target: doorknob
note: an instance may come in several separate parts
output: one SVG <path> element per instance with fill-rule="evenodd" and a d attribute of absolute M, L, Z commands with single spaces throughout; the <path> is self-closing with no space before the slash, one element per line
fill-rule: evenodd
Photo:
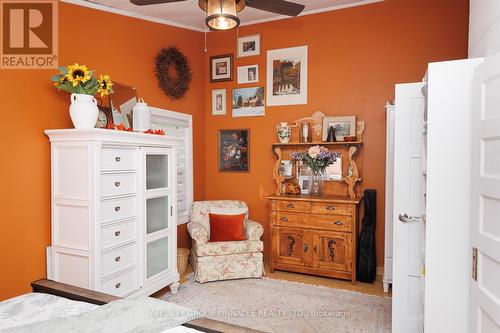
<path fill-rule="evenodd" d="M 420 222 L 421 220 L 421 218 L 417 216 L 409 216 L 409 215 L 405 213 L 403 214 L 399 214 L 398 218 L 401 222 L 405 223 L 416 222 Z"/>

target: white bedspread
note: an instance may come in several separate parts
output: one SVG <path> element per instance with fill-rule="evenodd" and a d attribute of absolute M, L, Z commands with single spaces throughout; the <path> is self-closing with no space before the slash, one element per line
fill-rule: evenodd
<path fill-rule="evenodd" d="M 30 293 L 0 302 L 0 331 L 27 332 L 31 331 L 56 333 L 60 328 L 65 330 L 86 321 L 89 325 L 85 325 L 74 331 L 85 332 L 107 332 L 110 327 L 113 332 L 114 326 L 104 325 L 96 329 L 91 327 L 91 321 L 100 316 L 87 313 L 100 312 L 99 306 L 83 302 L 74 301 L 61 297 L 39 293 Z M 194 333 L 199 331 L 178 325 L 195 318 L 191 315 L 185 315 L 181 318 L 163 318 L 163 322 L 172 320 L 173 324 L 150 325 L 152 323 L 138 324 L 139 317 L 137 313 L 126 315 L 118 313 L 112 317 L 122 317 L 122 324 L 133 331 L 149 326 L 154 332 L 169 333 Z M 154 322 L 161 321 L 164 315 L 171 316 L 174 308 L 174 314 L 190 313 L 185 308 L 165 302 L 151 299 L 142 299 L 142 303 L 137 306 L 149 312 L 157 310 Z M 120 310 L 120 306 L 112 305 L 103 311 L 108 315 Z M 126 301 L 130 307 L 136 301 Z M 136 309 L 133 312 L 145 312 Z M 162 329 L 161 326 L 173 328 Z M 112 325 L 112 320 L 107 321 Z M 121 328 L 116 327 L 121 332 Z"/>

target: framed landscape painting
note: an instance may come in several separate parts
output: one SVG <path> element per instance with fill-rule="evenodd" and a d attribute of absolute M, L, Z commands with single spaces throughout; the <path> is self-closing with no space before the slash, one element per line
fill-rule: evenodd
<path fill-rule="evenodd" d="M 232 94 L 232 117 L 242 117 L 261 116 L 265 116 L 265 108 L 264 87 L 252 87 L 250 88 L 245 88 L 233 89 Z"/>
<path fill-rule="evenodd" d="M 218 153 L 219 171 L 224 172 L 249 172 L 249 129 L 235 129 L 233 130 L 219 130 Z"/>
<path fill-rule="evenodd" d="M 307 81 L 308 71 L 308 46 L 299 46 L 290 48 L 271 50 L 267 51 L 267 105 L 271 106 L 288 105 L 307 104 L 308 85 Z"/>

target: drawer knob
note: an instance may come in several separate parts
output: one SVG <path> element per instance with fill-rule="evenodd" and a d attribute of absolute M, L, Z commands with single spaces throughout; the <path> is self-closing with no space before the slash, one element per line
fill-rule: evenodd
<path fill-rule="evenodd" d="M 119 262 L 121 259 L 121 257 L 119 256 L 115 258 L 115 262 Z"/>
<path fill-rule="evenodd" d="M 304 244 L 304 253 L 306 253 L 308 249 L 308 245 L 306 244 Z"/>
<path fill-rule="evenodd" d="M 117 212 L 119 212 L 121 208 L 120 206 L 117 206 L 113 209 Z"/>
<path fill-rule="evenodd" d="M 316 243 L 313 248 L 314 252 L 317 253 L 318 253 L 318 246 Z"/>
<path fill-rule="evenodd" d="M 122 184 L 118 181 L 114 183 L 115 187 L 118 187 Z"/>
<path fill-rule="evenodd" d="M 121 157 L 117 156 L 116 158 L 115 156 L 115 161 L 118 162 L 122 161 L 121 160 Z"/>
<path fill-rule="evenodd" d="M 288 208 L 294 208 L 296 207 L 292 204 L 288 204 L 287 207 Z"/>
<path fill-rule="evenodd" d="M 345 224 L 341 221 L 335 221 L 334 224 L 337 225 L 342 225 Z"/>
<path fill-rule="evenodd" d="M 116 231 L 115 234 L 115 236 L 118 236 L 116 237 L 120 236 L 121 232 L 122 231 Z"/>
<path fill-rule="evenodd" d="M 329 205 L 325 208 L 328 210 L 335 210 L 335 207 L 333 205 Z"/>
<path fill-rule="evenodd" d="M 288 219 L 287 217 L 281 217 L 280 220 L 285 222 L 289 220 Z"/>
<path fill-rule="evenodd" d="M 116 289 L 119 289 L 121 287 L 121 283 L 117 283 L 115 286 Z"/>

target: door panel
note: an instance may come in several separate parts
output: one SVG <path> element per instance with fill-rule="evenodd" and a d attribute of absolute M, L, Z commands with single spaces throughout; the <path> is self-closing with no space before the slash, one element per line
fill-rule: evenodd
<path fill-rule="evenodd" d="M 477 249 L 477 274 L 472 277 L 470 298 L 471 302 L 470 315 L 470 333 L 496 333 L 500 332 L 500 202 L 500 139 L 500 95 L 498 90 L 500 86 L 500 54 L 497 54 L 475 68 L 473 83 L 472 151 L 472 247 Z"/>
<path fill-rule="evenodd" d="M 417 333 L 423 323 L 424 308 L 421 289 L 423 265 L 422 248 L 424 229 L 419 221 L 423 211 L 424 203 L 424 195 L 423 191 L 424 179 L 422 168 L 422 144 L 423 114 L 425 106 L 425 99 L 422 93 L 423 83 L 414 83 L 396 85 L 394 145 L 393 224 L 393 321 L 392 332 Z M 415 217 L 407 222 L 402 222 L 399 218 L 399 214 Z"/>
<path fill-rule="evenodd" d="M 273 230 L 273 236 L 275 239 L 273 240 L 274 248 L 274 257 L 277 262 L 298 265 L 305 265 L 309 262 L 310 248 L 309 250 L 310 245 L 308 241 L 308 231 L 303 229 L 283 227 L 275 227 Z"/>
<path fill-rule="evenodd" d="M 312 231 L 313 257 L 313 267 L 317 268 L 347 271 L 352 271 L 352 239 L 351 234 L 347 233 L 324 231 Z"/>

